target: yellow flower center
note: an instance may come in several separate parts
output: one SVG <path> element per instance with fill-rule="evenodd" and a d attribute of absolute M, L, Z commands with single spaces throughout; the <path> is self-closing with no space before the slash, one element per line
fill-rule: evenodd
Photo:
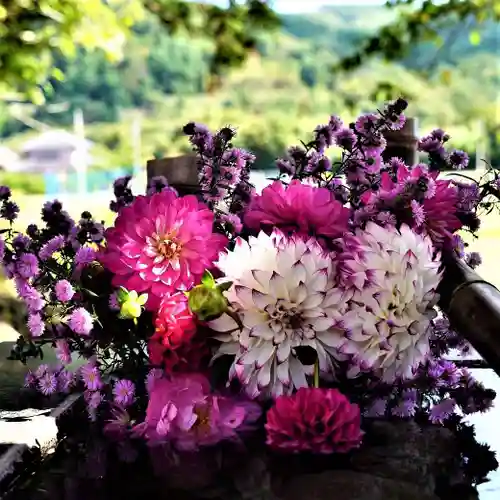
<path fill-rule="evenodd" d="M 156 236 L 153 245 L 155 247 L 157 254 L 169 260 L 173 260 L 178 258 L 180 254 L 182 247 L 181 243 L 175 238 L 175 234 L 168 234 L 164 236 Z"/>

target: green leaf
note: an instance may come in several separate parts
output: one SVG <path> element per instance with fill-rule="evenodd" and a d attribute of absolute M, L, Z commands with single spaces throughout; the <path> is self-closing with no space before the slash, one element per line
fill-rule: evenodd
<path fill-rule="evenodd" d="M 215 288 L 216 284 L 215 280 L 212 275 L 208 270 L 205 270 L 205 271 L 201 279 L 201 283 L 206 287 L 211 288 Z"/>
<path fill-rule="evenodd" d="M 222 292 L 229 290 L 233 284 L 233 282 L 231 281 L 226 281 L 228 282 L 224 282 L 217 285 L 218 290 L 219 290 Z"/>
<path fill-rule="evenodd" d="M 481 40 L 481 36 L 479 32 L 475 30 L 475 31 L 470 32 L 469 36 L 469 40 L 471 45 L 476 46 L 480 44 Z"/>

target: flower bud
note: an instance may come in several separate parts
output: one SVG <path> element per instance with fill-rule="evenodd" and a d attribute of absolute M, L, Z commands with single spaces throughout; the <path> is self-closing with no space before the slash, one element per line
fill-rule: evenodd
<path fill-rule="evenodd" d="M 119 317 L 122 319 L 132 319 L 135 321 L 139 318 L 142 312 L 142 309 L 148 298 L 148 294 L 143 294 L 139 296 L 136 291 L 132 291 L 128 292 L 125 288 L 120 288 L 119 293 L 118 291 L 117 299 L 120 305 L 120 310 Z"/>
<path fill-rule="evenodd" d="M 222 293 L 229 288 L 232 283 L 225 283 L 217 284 L 210 273 L 206 271 L 202 279 L 202 283 L 196 286 L 190 291 L 186 293 L 189 307 L 192 313 L 196 315 L 199 320 L 204 321 L 215 319 L 227 311 L 228 303 L 226 299 Z"/>

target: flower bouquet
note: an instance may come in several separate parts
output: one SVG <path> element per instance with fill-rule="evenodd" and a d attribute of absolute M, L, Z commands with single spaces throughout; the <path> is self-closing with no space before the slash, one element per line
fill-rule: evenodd
<path fill-rule="evenodd" d="M 179 489 L 198 484 L 209 470 L 223 468 L 249 450 L 272 461 L 276 470 L 347 468 L 373 442 L 378 422 L 449 430 L 461 445 L 454 455 L 470 484 L 480 483 L 497 463 L 486 445 L 478 445 L 462 416 L 489 409 L 496 394 L 446 357 L 452 349 L 467 353 L 470 345 L 450 328 L 446 317 L 437 308 L 443 253 L 454 253 L 472 266 L 480 264 L 477 253 L 465 254 L 465 244 L 456 231 L 479 229 L 478 209 L 483 197 L 480 182 L 440 178 L 440 170 L 464 168 L 469 160 L 464 152 L 444 150 L 449 136 L 439 129 L 420 139 L 418 147 L 429 159 L 411 167 L 398 158 L 383 159 L 384 131 L 401 129 L 407 103 L 401 98 L 377 113 L 364 115 L 346 127 L 337 116 L 315 129 L 312 141 L 290 149 L 286 157 L 277 160 L 278 177 L 258 194 L 249 180 L 253 154 L 233 146 L 236 130 L 227 126 L 213 134 L 201 124 L 190 123 L 183 128 L 198 156 L 200 195 L 180 196 L 161 176 L 149 180 L 147 195 L 134 196 L 128 185 L 129 177 L 115 182 L 112 209 L 118 215 L 109 229 L 85 211 L 76 223 L 56 200 L 42 206 L 43 228 L 32 224 L 21 234 L 12 228 L 18 210 L 7 187 L 0 188 L 1 216 L 12 224 L 3 233 L 1 256 L 7 276 L 13 280 L 29 311 L 29 337 L 20 337 L 11 357 L 24 361 L 50 347 L 57 350 L 60 366 L 43 366 L 26 377 L 26 386 L 47 395 L 81 391 L 90 423 L 79 426 L 110 453 L 128 463 L 144 452 L 139 468 L 153 470 L 165 485 Z M 66 368 L 76 355 L 85 362 L 76 372 Z M 328 148 L 335 147 L 341 158 L 332 162 Z M 104 440 L 96 438 L 88 429 L 97 429 Z M 88 452 L 93 466 L 101 462 Z"/>

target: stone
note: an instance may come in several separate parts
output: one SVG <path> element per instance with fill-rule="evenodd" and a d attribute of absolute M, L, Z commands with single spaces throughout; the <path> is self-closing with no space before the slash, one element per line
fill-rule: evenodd
<path fill-rule="evenodd" d="M 370 474 L 347 470 L 326 471 L 319 474 L 310 474 L 297 477 L 288 482 L 275 496 L 280 500 L 402 500 L 440 500 L 437 496 L 422 491 L 413 483 L 375 476 Z"/>

